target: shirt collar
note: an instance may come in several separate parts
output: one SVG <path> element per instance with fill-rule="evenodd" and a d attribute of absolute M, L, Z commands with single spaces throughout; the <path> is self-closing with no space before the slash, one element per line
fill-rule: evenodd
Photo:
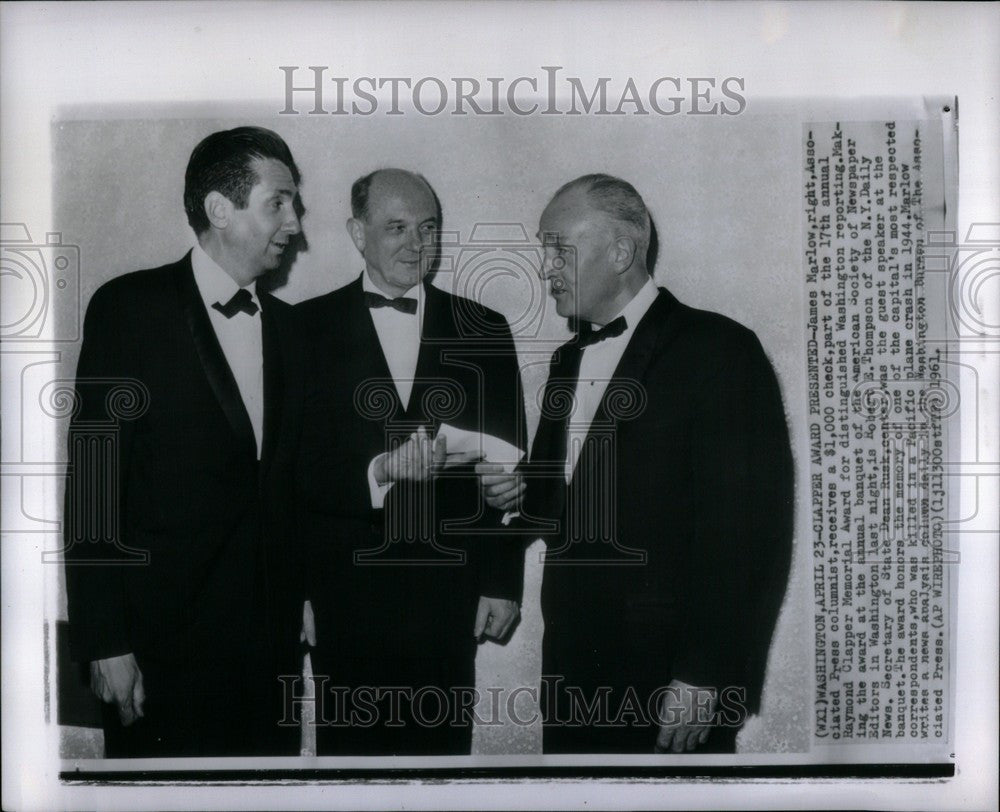
<path fill-rule="evenodd" d="M 621 336 L 629 336 L 644 316 L 660 292 L 650 276 L 644 284 L 627 305 L 615 316 L 609 322 L 620 316 L 625 318 L 626 328 Z"/>
<path fill-rule="evenodd" d="M 241 288 L 230 275 L 210 257 L 200 244 L 196 243 L 192 251 L 191 260 L 195 281 L 207 308 L 211 309 L 212 305 L 217 302 L 224 305 Z M 261 304 L 255 290 L 255 285 L 251 284 L 246 287 L 251 295 L 254 303 L 260 308 Z"/>

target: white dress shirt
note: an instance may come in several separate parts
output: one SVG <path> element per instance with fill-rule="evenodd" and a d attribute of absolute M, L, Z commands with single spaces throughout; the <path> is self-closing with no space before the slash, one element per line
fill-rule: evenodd
<path fill-rule="evenodd" d="M 567 444 L 567 457 L 565 463 L 565 476 L 567 483 L 571 481 L 576 464 L 595 415 L 611 379 L 629 343 L 636 327 L 656 298 L 659 292 L 651 277 L 623 309 L 614 317 L 623 316 L 626 321 L 626 328 L 620 336 L 607 338 L 583 349 L 579 376 L 574 393 L 574 406 L 568 425 Z"/>
<path fill-rule="evenodd" d="M 212 306 L 216 302 L 225 305 L 240 288 L 233 278 L 212 259 L 197 243 L 193 249 L 191 257 L 194 278 L 208 313 L 210 321 L 229 367 L 234 377 L 253 429 L 258 460 L 261 452 L 263 435 L 263 362 L 261 304 L 252 285 L 247 288 L 258 310 L 253 316 L 241 311 L 228 318 Z"/>
<path fill-rule="evenodd" d="M 406 291 L 402 296 L 416 299 L 418 304 L 416 314 L 405 313 L 390 307 L 368 308 L 392 378 L 404 410 L 408 407 L 410 397 L 412 392 L 419 353 L 424 309 L 424 298 L 418 284 Z M 374 467 L 380 453 L 368 465 L 367 476 L 373 508 L 382 508 L 385 496 L 394 483 L 379 485 L 374 475 Z M 385 297 L 384 293 L 371 281 L 367 269 L 362 276 L 362 290 Z"/>

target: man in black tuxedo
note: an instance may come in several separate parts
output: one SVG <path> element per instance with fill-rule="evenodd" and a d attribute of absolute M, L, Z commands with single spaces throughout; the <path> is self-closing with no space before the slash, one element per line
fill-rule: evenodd
<path fill-rule="evenodd" d="M 89 664 L 92 690 L 105 702 L 105 752 L 108 757 L 207 756 L 298 753 L 298 729 L 282 725 L 281 674 L 298 673 L 297 653 L 304 601 L 300 560 L 291 521 L 291 476 L 303 394 L 302 347 L 290 306 L 254 287 L 261 275 L 278 268 L 300 228 L 297 206 L 299 172 L 285 142 L 270 130 L 245 126 L 207 136 L 192 152 L 185 178 L 184 207 L 198 242 L 179 262 L 118 277 L 98 288 L 88 306 L 77 374 L 77 410 L 71 426 L 65 514 L 68 605 L 73 657 Z"/>
<path fill-rule="evenodd" d="M 498 507 L 511 510 L 526 485 L 521 512 L 522 533 L 539 527 L 547 545 L 542 590 L 544 747 L 546 752 L 733 752 L 738 728 L 758 706 L 769 644 L 787 580 L 792 532 L 793 478 L 788 437 L 778 382 L 755 334 L 723 316 L 690 308 L 653 283 L 647 261 L 652 226 L 644 201 L 629 183 L 606 175 L 588 175 L 560 188 L 541 216 L 539 234 L 546 255 L 542 272 L 560 315 L 577 322 L 580 334 L 553 354 L 538 429 L 522 481 L 481 467 L 487 499 Z"/>
<path fill-rule="evenodd" d="M 476 642 L 483 635 L 502 639 L 516 621 L 523 580 L 523 547 L 499 540 L 501 514 L 482 503 L 472 465 L 479 449 L 449 455 L 441 425 L 488 434 L 525 449 L 520 376 L 510 331 L 501 314 L 433 287 L 426 278 L 436 257 L 441 208 L 435 193 L 421 176 L 386 168 L 359 179 L 352 188 L 349 234 L 366 263 L 361 277 L 346 286 L 298 306 L 313 347 L 313 383 L 304 408 L 300 478 L 317 646 L 311 653 L 317 693 L 317 748 L 319 754 L 462 754 L 470 751 Z"/>

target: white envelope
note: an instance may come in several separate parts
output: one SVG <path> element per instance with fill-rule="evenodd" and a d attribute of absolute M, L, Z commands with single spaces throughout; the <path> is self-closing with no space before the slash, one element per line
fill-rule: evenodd
<path fill-rule="evenodd" d="M 442 422 L 436 437 L 444 436 L 446 440 L 446 449 L 448 454 L 473 452 L 481 454 L 486 462 L 502 464 L 508 472 L 513 470 L 524 456 L 525 452 L 516 446 L 496 436 L 484 433 L 465 430 Z"/>

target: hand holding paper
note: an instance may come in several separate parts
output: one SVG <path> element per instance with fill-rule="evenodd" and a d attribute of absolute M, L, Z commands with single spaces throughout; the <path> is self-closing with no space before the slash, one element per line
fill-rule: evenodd
<path fill-rule="evenodd" d="M 391 452 L 387 452 L 374 459 L 374 476 L 378 485 L 386 485 L 390 483 L 405 480 L 421 481 L 429 479 L 435 470 L 444 464 L 446 452 L 445 439 L 439 436 L 433 443 L 425 430 L 423 426 L 409 437 L 407 441 Z"/>
<path fill-rule="evenodd" d="M 503 471 L 512 472 L 523 457 L 525 452 L 516 446 L 496 436 L 479 432 L 469 431 L 442 422 L 437 434 L 436 441 L 445 438 L 448 455 L 446 467 L 458 462 L 452 459 L 453 455 L 461 455 L 463 463 L 477 459 L 501 466 Z"/>
<path fill-rule="evenodd" d="M 422 427 L 412 434 L 408 440 L 393 451 L 382 454 L 373 461 L 373 474 L 377 485 L 387 485 L 397 481 L 410 480 L 420 481 L 429 479 L 441 468 L 464 464 L 488 458 L 501 460 L 511 471 L 523 455 L 523 451 L 499 438 L 443 424 L 432 441 L 426 430 Z"/>
<path fill-rule="evenodd" d="M 476 465 L 476 472 L 479 476 L 484 500 L 493 508 L 506 511 L 517 511 L 525 489 L 525 483 L 513 472 L 524 455 L 524 451 L 500 438 L 489 434 L 469 431 L 442 423 L 437 436 L 446 437 L 449 452 L 447 465 L 451 465 L 451 453 L 456 451 L 477 454 L 476 458 L 483 460 Z"/>
<path fill-rule="evenodd" d="M 491 507 L 511 513 L 516 513 L 520 508 L 520 503 L 527 486 L 521 477 L 507 471 L 504 465 L 484 462 L 476 465 L 476 473 L 480 476 L 481 490 L 484 499 Z M 507 524 L 509 520 L 506 516 L 503 524 Z"/>

